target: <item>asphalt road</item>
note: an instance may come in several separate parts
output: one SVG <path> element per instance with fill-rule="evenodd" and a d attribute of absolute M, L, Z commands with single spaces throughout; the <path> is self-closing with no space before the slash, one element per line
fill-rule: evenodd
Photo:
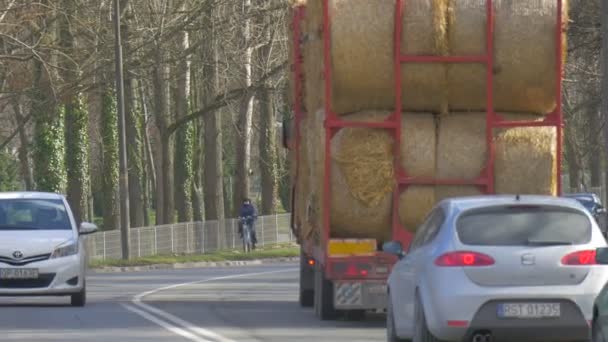
<path fill-rule="evenodd" d="M 362 322 L 337 321 L 323 322 L 316 319 L 311 309 L 301 309 L 297 303 L 298 273 L 295 263 L 268 266 L 229 268 L 213 268 L 110 274 L 92 274 L 87 278 L 89 302 L 85 308 L 70 308 L 68 298 L 0 298 L 0 341 L 122 342 L 137 341 L 155 342 L 164 341 L 219 341 L 385 341 L 384 316 L 372 316 Z"/>

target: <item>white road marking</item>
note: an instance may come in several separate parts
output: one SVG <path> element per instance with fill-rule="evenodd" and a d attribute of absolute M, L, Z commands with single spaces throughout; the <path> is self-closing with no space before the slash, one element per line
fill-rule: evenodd
<path fill-rule="evenodd" d="M 184 329 L 177 327 L 158 318 L 150 314 L 131 305 L 127 304 L 121 304 L 125 309 L 134 313 L 158 325 L 172 333 L 183 337 L 196 342 L 210 342 Z"/>
<path fill-rule="evenodd" d="M 209 342 L 209 340 L 217 342 L 235 342 L 210 330 L 199 327 L 170 313 L 144 303 L 143 299 L 148 296 L 161 292 L 191 285 L 201 284 L 221 280 L 240 278 L 251 276 L 258 276 L 270 274 L 293 272 L 298 270 L 297 267 L 283 270 L 249 273 L 218 277 L 167 286 L 138 294 L 132 298 L 132 303 L 139 308 L 128 305 L 122 305 L 128 310 L 164 328 L 173 333 L 184 337 L 196 342 Z M 161 318 L 152 315 L 154 314 Z"/>

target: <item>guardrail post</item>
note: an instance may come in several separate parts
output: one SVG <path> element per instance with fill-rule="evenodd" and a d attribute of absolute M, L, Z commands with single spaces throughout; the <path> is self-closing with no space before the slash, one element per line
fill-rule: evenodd
<path fill-rule="evenodd" d="M 235 249 L 236 247 L 236 237 L 237 233 L 236 224 L 237 221 L 236 220 L 232 220 L 231 222 L 232 234 L 232 249 Z"/>
<path fill-rule="evenodd" d="M 278 216 L 279 215 L 275 214 L 275 221 L 276 237 L 276 243 L 279 243 L 279 223 Z"/>
<path fill-rule="evenodd" d="M 154 246 L 153 251 L 154 249 L 154 255 L 157 255 L 158 253 L 158 247 L 157 232 L 157 228 L 155 225 L 153 229 L 154 235 Z"/>
<path fill-rule="evenodd" d="M 202 223 L 201 240 L 201 253 L 204 254 L 205 252 L 205 232 L 206 222 L 204 222 Z"/>
<path fill-rule="evenodd" d="M 264 240 L 265 242 L 264 235 L 265 237 L 264 230 L 265 232 L 264 225 L 264 216 L 261 216 L 261 228 L 262 226 L 261 233 L 261 246 L 264 246 Z"/>
<path fill-rule="evenodd" d="M 190 223 L 187 223 L 186 226 L 186 253 L 190 254 L 190 240 L 189 235 Z"/>
<path fill-rule="evenodd" d="M 175 254 L 174 243 L 174 226 L 172 225 L 170 225 L 171 239 L 171 253 L 174 254 Z"/>
<path fill-rule="evenodd" d="M 139 228 L 137 228 L 138 244 L 138 257 L 141 257 L 141 229 Z"/>
<path fill-rule="evenodd" d="M 216 249 L 214 250 L 219 250 L 220 248 L 221 243 L 220 232 L 220 227 L 223 221 L 219 220 L 217 222 L 217 229 L 216 227 L 217 234 L 216 245 Z"/>

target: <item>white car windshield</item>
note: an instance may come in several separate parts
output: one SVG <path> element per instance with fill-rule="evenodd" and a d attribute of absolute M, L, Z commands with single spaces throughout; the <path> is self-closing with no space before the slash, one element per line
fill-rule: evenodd
<path fill-rule="evenodd" d="M 0 230 L 72 230 L 67 212 L 62 200 L 48 199 L 0 199 Z"/>

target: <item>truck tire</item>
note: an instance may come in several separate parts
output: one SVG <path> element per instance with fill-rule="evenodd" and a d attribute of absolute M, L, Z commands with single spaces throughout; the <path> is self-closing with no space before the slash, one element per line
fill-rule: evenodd
<path fill-rule="evenodd" d="M 346 320 L 351 321 L 361 321 L 365 319 L 366 315 L 366 310 L 354 309 L 352 310 L 348 310 L 344 311 L 344 315 Z"/>
<path fill-rule="evenodd" d="M 315 275 L 314 304 L 315 314 L 320 320 L 332 320 L 336 318 L 336 312 L 333 301 L 333 283 L 326 279 L 322 269 L 316 268 Z"/>
<path fill-rule="evenodd" d="M 300 259 L 300 263 L 299 302 L 302 307 L 313 307 L 314 303 L 314 285 L 315 275 L 314 268 L 308 264 L 308 258 L 301 248 Z"/>

